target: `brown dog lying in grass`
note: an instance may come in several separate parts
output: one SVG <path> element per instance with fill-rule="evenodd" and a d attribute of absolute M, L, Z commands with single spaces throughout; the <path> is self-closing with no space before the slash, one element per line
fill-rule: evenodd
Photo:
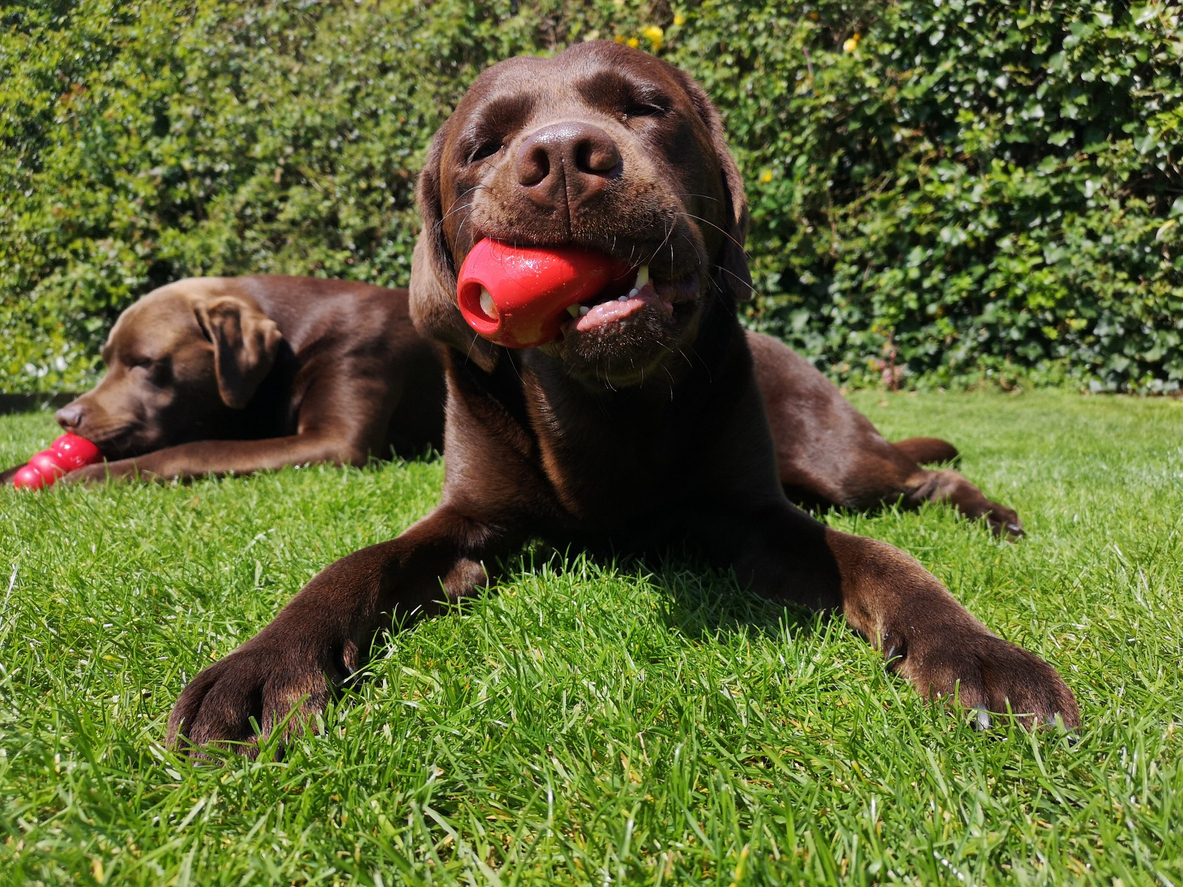
<path fill-rule="evenodd" d="M 170 715 L 169 739 L 186 747 L 243 742 L 247 751 L 274 730 L 301 729 L 366 661 L 376 632 L 408 624 L 488 585 L 495 567 L 533 537 L 559 547 L 655 556 L 686 543 L 736 573 L 741 584 L 772 600 L 842 613 L 923 696 L 957 698 L 963 706 L 1017 714 L 1026 722 L 1080 722 L 1075 698 L 1051 665 L 988 631 L 919 563 L 887 544 L 830 530 L 789 503 L 778 475 L 778 455 L 751 343 L 737 321 L 737 304 L 751 289 L 743 247 L 747 218 L 740 175 L 725 145 L 718 115 L 700 88 L 686 74 L 651 56 L 613 43 L 583 43 L 551 59 L 514 58 L 483 73 L 433 140 L 418 192 L 424 223 L 411 274 L 412 314 L 421 333 L 446 345 L 445 485 L 438 507 L 396 539 L 351 554 L 323 570 L 255 637 L 193 678 Z M 513 351 L 474 336 L 457 309 L 457 272 L 472 247 L 485 237 L 508 244 L 581 248 L 637 268 L 637 286 L 622 300 L 611 290 L 585 301 L 553 343 Z M 792 433 L 784 451 L 848 455 L 866 435 L 862 421 L 823 386 L 820 405 L 802 394 L 778 433 Z M 830 471 L 840 496 L 856 495 L 863 469 Z M 782 353 L 759 339 L 754 352 Z M 808 484 L 812 466 L 795 462 Z"/>
<path fill-rule="evenodd" d="M 408 313 L 407 291 L 333 280 L 274 276 L 187 279 L 157 289 L 126 310 L 114 325 L 102 353 L 108 371 L 95 388 L 56 412 L 59 425 L 94 442 L 108 461 L 71 472 L 66 480 L 91 480 L 134 475 L 163 479 L 256 471 L 312 462 L 363 465 L 370 457 L 415 456 L 442 445 L 444 389 L 438 350 L 415 332 Z"/>

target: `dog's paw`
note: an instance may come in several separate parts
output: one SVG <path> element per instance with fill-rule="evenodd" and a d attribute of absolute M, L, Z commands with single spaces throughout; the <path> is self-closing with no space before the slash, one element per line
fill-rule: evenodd
<path fill-rule="evenodd" d="M 889 646 L 886 652 L 889 667 L 909 679 L 921 694 L 929 698 L 956 699 L 962 707 L 979 710 L 978 726 L 990 726 L 991 720 L 986 713 L 1011 714 L 1026 727 L 1060 724 L 1069 729 L 1079 728 L 1080 718 L 1077 703 L 1071 691 L 1052 666 L 1020 647 L 985 632 L 958 637 L 953 635 Z"/>
<path fill-rule="evenodd" d="M 1023 537 L 1025 533 L 1022 527 L 1022 523 L 1016 511 L 994 502 L 988 502 L 988 507 L 980 516 L 988 524 L 995 535 L 1001 538 L 1013 540 Z"/>
<path fill-rule="evenodd" d="M 258 753 L 259 743 L 279 731 L 279 742 L 301 730 L 323 710 L 331 698 L 336 669 L 312 656 L 298 644 L 280 645 L 260 643 L 255 639 L 199 673 L 182 692 L 169 718 L 167 743 L 171 747 L 200 756 L 202 747 L 216 745 L 253 757 Z"/>
<path fill-rule="evenodd" d="M 100 483 L 109 479 L 116 480 L 134 478 L 146 481 L 163 482 L 166 478 L 150 469 L 146 460 L 128 459 L 96 463 L 68 472 L 59 479 L 58 483 Z"/>
<path fill-rule="evenodd" d="M 109 477 L 118 477 L 118 473 L 111 471 L 111 467 L 119 463 L 99 462 L 70 471 L 58 479 L 58 483 L 65 484 L 103 482 Z"/>

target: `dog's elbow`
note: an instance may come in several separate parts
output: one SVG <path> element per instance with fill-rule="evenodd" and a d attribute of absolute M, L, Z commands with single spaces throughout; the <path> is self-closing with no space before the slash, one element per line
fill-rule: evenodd
<path fill-rule="evenodd" d="M 308 435 L 296 441 L 297 451 L 291 451 L 286 458 L 287 464 L 329 464 L 341 467 L 349 466 L 362 467 L 368 464 L 371 454 L 367 447 L 358 443 L 337 439 L 323 438 L 318 435 Z"/>
<path fill-rule="evenodd" d="M 370 460 L 370 453 L 366 448 L 354 445 L 338 445 L 331 453 L 327 455 L 324 461 L 331 462 L 339 466 L 350 466 L 358 468 L 366 467 Z"/>
<path fill-rule="evenodd" d="M 342 460 L 342 464 L 349 465 L 358 468 L 362 468 L 369 464 L 371 457 L 368 452 L 356 451 L 351 451 L 347 459 Z"/>

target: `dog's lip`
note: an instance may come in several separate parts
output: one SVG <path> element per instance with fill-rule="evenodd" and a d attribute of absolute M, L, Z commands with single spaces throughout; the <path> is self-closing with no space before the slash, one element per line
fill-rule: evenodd
<path fill-rule="evenodd" d="M 87 427 L 84 436 L 99 449 L 104 459 L 110 461 L 138 456 L 150 451 L 152 447 L 137 446 L 138 429 L 134 426 Z"/>
<path fill-rule="evenodd" d="M 109 460 L 128 458 L 139 454 L 125 438 L 117 434 L 96 436 L 90 440 L 100 451 L 104 459 Z"/>

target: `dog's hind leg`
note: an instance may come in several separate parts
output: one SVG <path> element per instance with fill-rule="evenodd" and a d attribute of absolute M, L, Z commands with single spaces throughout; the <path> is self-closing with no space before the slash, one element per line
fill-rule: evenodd
<path fill-rule="evenodd" d="M 907 458 L 920 465 L 947 463 L 954 463 L 959 459 L 960 455 L 956 447 L 947 441 L 938 438 L 926 437 L 916 437 L 891 442 L 893 446 Z"/>
<path fill-rule="evenodd" d="M 905 490 L 900 500 L 906 505 L 916 507 L 926 501 L 952 503 L 965 518 L 985 520 L 996 535 L 1001 536 L 1020 537 L 1024 535 L 1020 518 L 1014 510 L 988 499 L 981 490 L 954 469 L 924 469 L 917 466 L 917 470 L 905 482 Z"/>
<path fill-rule="evenodd" d="M 941 439 L 922 437 L 891 443 L 879 433 L 871 422 L 842 397 L 838 389 L 809 363 L 776 339 L 749 332 L 747 337 L 776 452 L 778 471 L 782 487 L 790 500 L 806 507 L 830 505 L 858 510 L 870 510 L 897 503 L 915 509 L 925 501 L 950 502 L 968 519 L 985 519 L 997 535 L 1022 536 L 1021 523 L 1015 511 L 988 499 L 979 489 L 954 469 L 924 469 L 920 463 L 951 462 L 959 456 L 955 446 Z"/>

